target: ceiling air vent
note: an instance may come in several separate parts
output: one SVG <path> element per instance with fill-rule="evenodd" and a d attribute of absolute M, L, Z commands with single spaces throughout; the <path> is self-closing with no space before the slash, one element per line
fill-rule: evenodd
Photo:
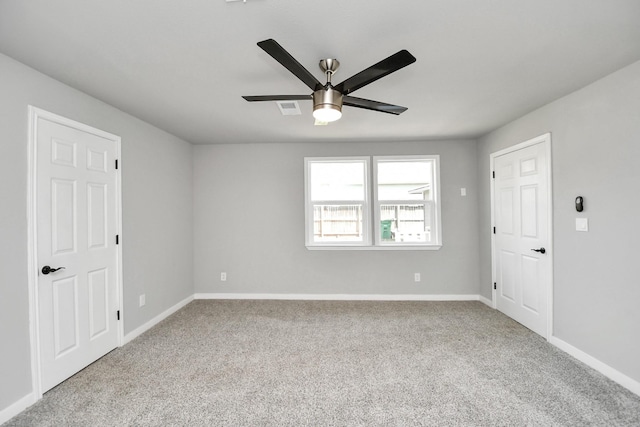
<path fill-rule="evenodd" d="M 275 101 L 283 116 L 284 115 L 301 115 L 301 111 L 299 105 L 296 101 Z"/>

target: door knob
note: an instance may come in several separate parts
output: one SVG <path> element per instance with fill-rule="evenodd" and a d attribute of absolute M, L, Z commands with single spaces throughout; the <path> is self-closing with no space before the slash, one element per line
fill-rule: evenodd
<path fill-rule="evenodd" d="M 542 254 L 545 254 L 546 253 L 546 249 L 543 247 L 539 249 L 530 249 L 533 251 L 538 252 Z"/>
<path fill-rule="evenodd" d="M 41 270 L 44 275 L 49 275 L 47 274 L 52 273 L 64 268 L 66 267 L 52 268 L 50 266 L 46 265 Z"/>

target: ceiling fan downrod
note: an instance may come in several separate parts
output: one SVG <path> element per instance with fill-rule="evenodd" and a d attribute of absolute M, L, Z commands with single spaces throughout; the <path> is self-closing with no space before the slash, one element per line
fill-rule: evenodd
<path fill-rule="evenodd" d="M 331 86 L 331 78 L 333 74 L 337 71 L 340 65 L 339 61 L 337 59 L 333 59 L 329 58 L 330 59 L 324 59 L 320 60 L 319 65 L 320 68 L 326 76 L 327 81 L 327 85 Z"/>
<path fill-rule="evenodd" d="M 313 114 L 316 119 L 323 122 L 331 122 L 339 119 L 342 115 L 341 111 L 343 103 L 343 97 L 342 93 L 334 89 L 331 83 L 331 77 L 335 71 L 339 68 L 340 64 L 338 60 L 334 59 L 324 59 L 319 62 L 320 69 L 325 73 L 327 81 L 324 87 L 313 92 Z"/>

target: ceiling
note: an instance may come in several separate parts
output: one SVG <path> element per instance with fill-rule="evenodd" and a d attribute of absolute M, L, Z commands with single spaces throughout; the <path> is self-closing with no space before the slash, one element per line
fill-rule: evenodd
<path fill-rule="evenodd" d="M 420 1 L 346 0 L 303 1 L 297 0 L 252 0 L 233 2 L 222 0 L 0 0 L 0 52 L 194 144 L 262 142 L 347 141 L 394 141 L 478 137 L 518 117 L 640 59 L 640 1 L 636 0 L 424 0 Z M 274 39 L 321 81 L 325 80 L 317 64 L 321 58 L 336 58 L 342 63 L 332 82 L 339 82 L 404 48 L 417 57 L 417 62 L 354 92 L 354 96 L 405 106 L 409 110 L 398 116 L 344 106 L 342 119 L 327 126 L 313 126 L 311 101 L 300 101 L 302 116 L 283 116 L 274 102 L 248 103 L 240 95 L 305 94 L 311 90 L 255 44 L 270 37 Z"/>

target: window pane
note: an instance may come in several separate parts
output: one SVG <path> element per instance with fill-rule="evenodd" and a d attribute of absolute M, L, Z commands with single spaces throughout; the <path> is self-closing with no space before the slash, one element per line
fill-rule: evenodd
<path fill-rule="evenodd" d="M 331 200 L 338 201 L 359 201 L 365 199 L 365 165 L 364 161 L 342 162 L 316 162 L 310 163 L 311 193 L 311 201 L 327 201 Z"/>
<path fill-rule="evenodd" d="M 377 163 L 378 200 L 432 200 L 432 160 L 411 160 L 409 161 L 381 161 Z"/>
<path fill-rule="evenodd" d="M 362 205 L 313 205 L 314 217 L 314 242 L 355 242 L 363 240 L 363 230 Z"/>
<path fill-rule="evenodd" d="M 429 209 L 425 210 L 425 204 L 384 204 L 380 206 L 380 242 L 431 242 L 431 213 Z"/>

